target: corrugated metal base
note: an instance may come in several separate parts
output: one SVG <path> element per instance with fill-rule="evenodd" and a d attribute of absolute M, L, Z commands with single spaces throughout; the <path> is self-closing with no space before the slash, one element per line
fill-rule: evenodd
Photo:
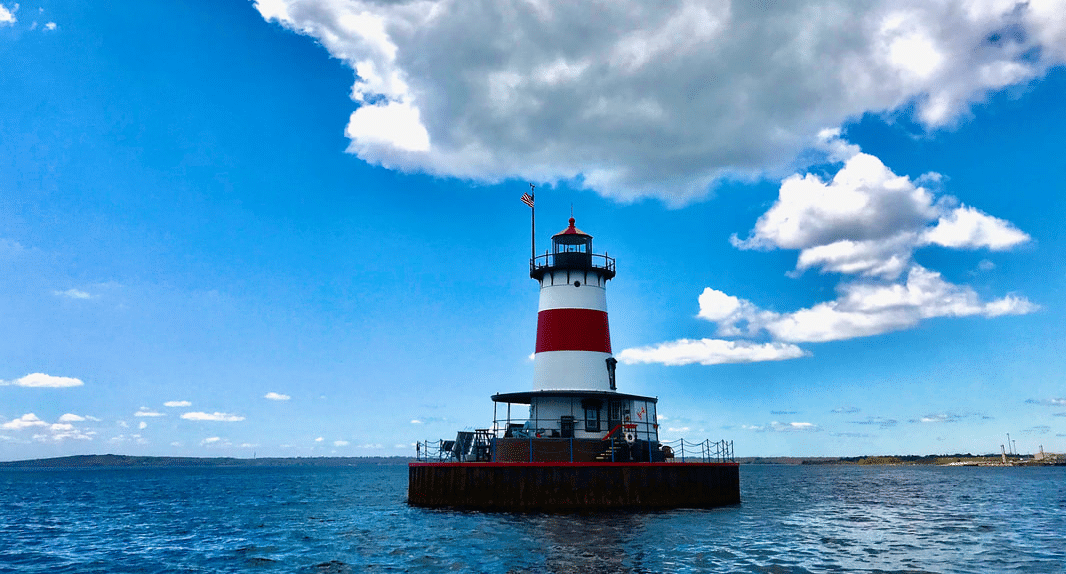
<path fill-rule="evenodd" d="M 706 508 L 740 503 L 739 468 L 736 463 L 410 463 L 408 502 L 415 506 L 450 507 L 507 511 L 636 508 Z"/>

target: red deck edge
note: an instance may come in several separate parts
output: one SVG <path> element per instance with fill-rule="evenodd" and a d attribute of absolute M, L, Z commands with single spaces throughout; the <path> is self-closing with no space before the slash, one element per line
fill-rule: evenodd
<path fill-rule="evenodd" d="M 631 462 L 411 462 L 408 467 L 475 467 L 479 468 L 492 467 L 520 467 L 543 466 L 586 467 L 665 467 L 688 466 L 740 466 L 735 462 L 673 462 L 669 463 Z"/>

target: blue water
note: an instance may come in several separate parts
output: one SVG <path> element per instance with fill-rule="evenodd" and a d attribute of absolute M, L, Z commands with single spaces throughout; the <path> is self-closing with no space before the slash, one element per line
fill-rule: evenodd
<path fill-rule="evenodd" d="M 742 505 L 712 510 L 682 510 L 643 513 L 537 514 L 500 514 L 419 509 L 406 506 L 406 467 L 363 466 L 344 468 L 140 469 L 126 470 L 0 471 L 0 572 L 581 572 L 1066 572 L 1066 468 L 980 468 L 741 466 Z"/>

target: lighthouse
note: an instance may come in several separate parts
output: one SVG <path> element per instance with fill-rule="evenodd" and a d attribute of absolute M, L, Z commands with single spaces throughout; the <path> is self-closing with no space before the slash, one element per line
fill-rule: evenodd
<path fill-rule="evenodd" d="M 458 431 L 454 440 L 420 443 L 416 450 L 419 460 L 409 464 L 408 502 L 420 506 L 444 506 L 499 510 L 710 507 L 739 502 L 739 470 L 732 456 L 732 442 L 688 443 L 700 452 L 698 459 L 684 457 L 684 438 L 665 444 L 660 442 L 657 410 L 658 398 L 621 392 L 616 381 L 616 361 L 612 354 L 606 295 L 607 283 L 616 276 L 615 260 L 605 253 L 595 254 L 591 235 L 578 229 L 572 216 L 566 228 L 552 236 L 551 248 L 542 255 L 533 254 L 529 262 L 530 277 L 539 283 L 532 389 L 492 395 L 493 419 L 490 428 Z M 521 200 L 533 208 L 533 198 L 527 194 Z M 674 447 L 680 447 L 680 461 Z"/>
<path fill-rule="evenodd" d="M 615 276 L 615 261 L 605 254 L 594 254 L 592 247 L 592 236 L 576 228 L 575 219 L 571 217 L 567 228 L 553 236 L 551 253 L 531 259 L 530 276 L 540 282 L 540 290 L 534 364 L 534 390 L 558 390 L 562 389 L 612 391 L 616 388 L 614 372 L 617 361 L 612 356 L 606 300 L 606 283 Z"/>
<path fill-rule="evenodd" d="M 651 461 L 664 459 L 658 437 L 657 398 L 618 392 L 615 376 L 617 361 L 612 354 L 606 298 L 606 285 L 616 274 L 616 261 L 607 255 L 593 252 L 593 236 L 576 227 L 576 220 L 571 217 L 566 228 L 552 236 L 551 249 L 544 254 L 530 258 L 530 277 L 539 282 L 539 296 L 532 390 L 493 395 L 493 401 L 506 407 L 505 417 L 495 416 L 494 428 L 503 431 L 492 450 L 495 461 Z M 523 423 L 514 422 L 512 405 L 528 405 L 528 416 Z"/>

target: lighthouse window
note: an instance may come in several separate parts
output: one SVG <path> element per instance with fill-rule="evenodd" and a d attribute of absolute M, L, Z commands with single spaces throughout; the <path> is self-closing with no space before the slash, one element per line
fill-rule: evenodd
<path fill-rule="evenodd" d="M 600 432 L 600 413 L 599 408 L 585 408 L 585 430 L 588 432 Z"/>
<path fill-rule="evenodd" d="M 575 287 L 579 287 L 581 286 L 581 282 L 579 281 L 575 281 L 574 284 Z"/>

